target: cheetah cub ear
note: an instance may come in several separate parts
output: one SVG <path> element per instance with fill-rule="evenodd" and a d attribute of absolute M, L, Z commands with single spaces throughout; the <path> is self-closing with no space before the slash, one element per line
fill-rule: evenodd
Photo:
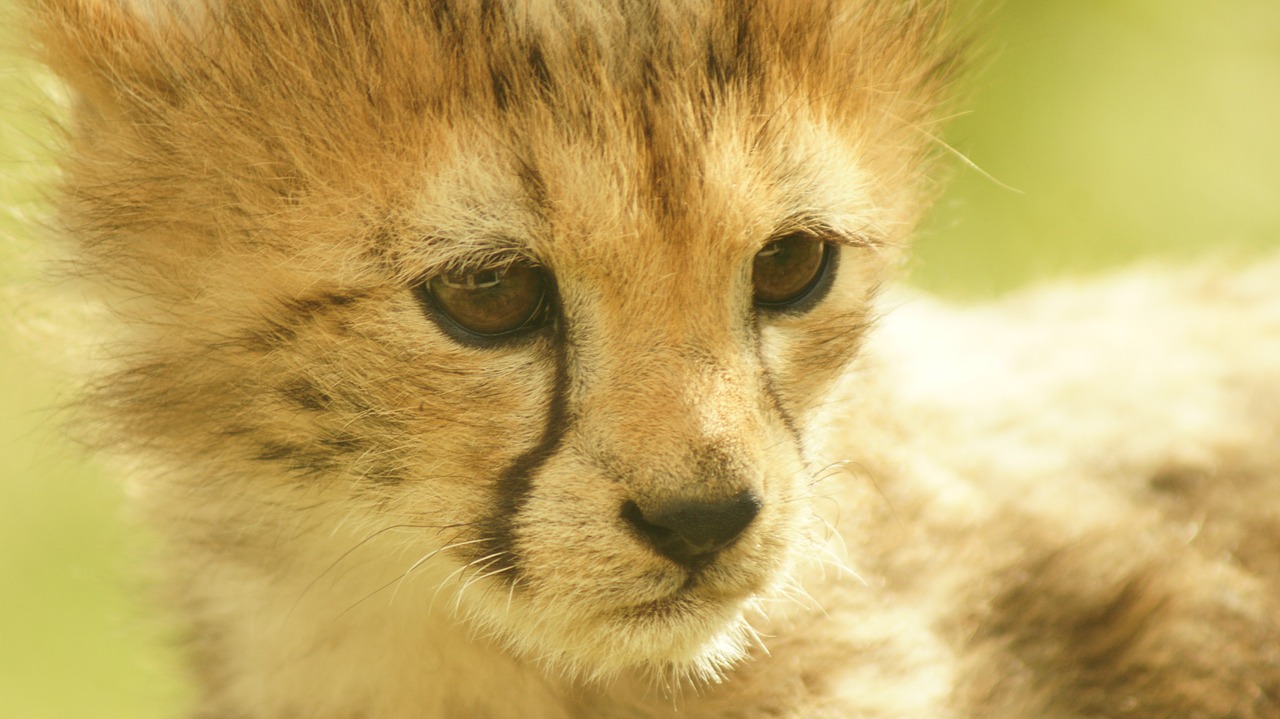
<path fill-rule="evenodd" d="M 718 679 L 746 655 L 767 604 L 793 587 L 798 566 L 827 540 L 813 502 L 816 412 L 831 384 L 859 348 L 877 289 L 919 207 L 931 119 L 957 53 L 941 29 L 939 2 L 388 2 L 369 0 L 226 2 L 195 11 L 185 4 L 50 0 L 33 3 L 47 61 L 78 91 L 61 210 L 85 276 L 101 285 L 121 321 L 121 339 L 96 398 L 111 442 L 140 456 L 138 503 L 171 542 L 173 590 L 190 616 L 213 715 L 278 703 L 282 715 L 309 715 L 317 686 L 329 708 L 352 696 L 379 696 L 368 716 L 396 716 L 462 687 L 421 678 L 426 663 L 549 688 L 574 677 L 630 674 L 674 681 Z"/>

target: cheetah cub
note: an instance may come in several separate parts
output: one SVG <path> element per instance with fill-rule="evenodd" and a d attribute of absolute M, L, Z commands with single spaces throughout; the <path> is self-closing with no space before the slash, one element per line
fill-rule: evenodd
<path fill-rule="evenodd" d="M 129 458 L 132 500 L 166 540 L 167 597 L 187 628 L 199 717 L 210 719 L 607 718 L 1280 717 L 1280 401 L 1280 263 L 1240 271 L 1142 275 L 1028 294 L 999 307 L 961 312 L 884 288 L 929 188 L 932 128 L 960 54 L 942 3 L 925 0 L 256 0 L 27 0 L 42 55 L 73 91 L 58 215 L 85 277 L 116 322 L 92 396 L 102 441 Z"/>

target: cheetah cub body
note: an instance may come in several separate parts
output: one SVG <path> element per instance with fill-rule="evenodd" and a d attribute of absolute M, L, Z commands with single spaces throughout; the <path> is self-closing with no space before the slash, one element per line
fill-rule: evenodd
<path fill-rule="evenodd" d="M 188 628 L 201 717 L 1093 717 L 1280 717 L 1275 488 L 1280 322 L 1275 263 L 1245 273 L 1121 278 L 1092 288 L 1044 291 L 1001 308 L 960 312 L 892 293 L 879 298 L 927 188 L 933 117 L 957 61 L 940 3 L 863 0 L 845 2 L 383 2 L 131 3 L 124 0 L 31 0 L 45 59 L 76 92 L 60 211 L 84 277 L 98 286 L 118 324 L 94 396 L 104 440 L 135 459 L 129 482 L 138 508 L 167 540 L 168 594 Z"/>

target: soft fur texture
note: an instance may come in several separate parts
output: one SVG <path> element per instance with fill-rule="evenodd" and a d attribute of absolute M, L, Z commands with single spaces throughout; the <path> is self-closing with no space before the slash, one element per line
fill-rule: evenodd
<path fill-rule="evenodd" d="M 955 311 L 897 294 L 876 299 L 928 191 L 931 125 L 959 53 L 940 3 L 901 0 L 658 2 L 279 1 L 200 3 L 34 0 L 33 15 L 46 60 L 78 94 L 66 162 L 62 215 L 85 275 L 120 322 L 94 395 L 103 441 L 136 459 L 130 482 L 138 506 L 168 539 L 168 593 L 189 628 L 202 717 L 896 717 L 1280 717 L 1279 533 L 1270 499 L 1280 461 L 1280 267 L 1124 278 L 1086 288 L 1057 288 L 981 311 Z M 461 342 L 410 290 L 428 277 L 517 256 L 554 276 L 555 321 L 518 342 Z M 658 555 L 621 516 L 626 503 L 722 499 L 749 490 L 762 511 L 735 542 L 695 572 Z M 768 241 L 801 232 L 839 245 L 835 281 L 811 308 L 769 312 L 752 306 L 752 260 Z"/>

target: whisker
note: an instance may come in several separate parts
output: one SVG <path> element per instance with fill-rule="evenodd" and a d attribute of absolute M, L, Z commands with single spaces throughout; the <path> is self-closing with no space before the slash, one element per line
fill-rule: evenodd
<path fill-rule="evenodd" d="M 469 523 L 460 523 L 448 525 L 424 525 L 408 523 L 385 526 L 369 535 L 344 552 L 338 557 L 324 570 L 311 581 L 307 585 L 298 596 L 286 617 L 291 616 L 305 597 L 315 586 L 320 581 L 355 552 L 370 542 L 388 532 L 400 529 L 434 529 L 438 531 L 466 527 Z"/>
<path fill-rule="evenodd" d="M 340 618 L 374 596 L 390 587 L 404 581 L 408 573 L 408 569 L 394 579 L 387 582 L 372 591 L 345 609 L 335 618 Z M 484 540 L 477 539 L 447 544 L 433 551 L 425 558 L 415 562 L 414 568 L 421 566 L 425 560 L 443 551 L 479 542 Z M 458 570 L 465 569 L 465 566 Z"/>
<path fill-rule="evenodd" d="M 469 568 L 482 561 L 491 560 L 506 554 L 504 550 L 477 559 L 461 566 L 456 569 L 448 575 L 438 584 L 430 602 L 429 607 L 434 607 L 436 601 L 439 595 L 440 591 L 456 577 L 463 573 Z M 492 538 L 484 538 L 489 542 Z"/>
<path fill-rule="evenodd" d="M 465 580 L 455 595 L 454 601 L 453 612 L 460 610 L 462 597 L 470 585 L 476 581 L 486 570 L 500 559 L 507 552 L 498 552 L 472 561 L 465 565 L 464 569 L 470 569 L 479 565 L 478 569 L 473 573 L 471 577 Z"/>
<path fill-rule="evenodd" d="M 483 566 L 478 573 L 466 581 L 460 589 L 455 601 L 455 611 L 459 608 L 462 595 L 466 591 L 469 586 L 475 582 L 513 570 L 514 566 L 507 566 L 491 571 L 485 572 L 483 571 L 497 561 L 496 559 Z"/>
<path fill-rule="evenodd" d="M 1024 191 L 1009 185 L 999 180 L 978 165 L 966 155 L 934 134 L 915 124 L 914 129 L 955 157 L 963 164 L 979 174 L 979 175 L 1001 188 L 1019 195 L 1026 195 Z"/>
<path fill-rule="evenodd" d="M 510 583 L 509 586 L 507 602 L 505 611 L 510 616 L 516 585 L 520 582 L 520 577 L 516 576 Z"/>
<path fill-rule="evenodd" d="M 449 544 L 436 549 L 421 557 L 395 580 L 396 587 L 389 602 L 393 602 L 401 586 L 411 573 L 430 560 L 445 550 L 478 543 L 485 540 L 480 539 L 475 539 L 462 542 L 458 542 Z"/>

